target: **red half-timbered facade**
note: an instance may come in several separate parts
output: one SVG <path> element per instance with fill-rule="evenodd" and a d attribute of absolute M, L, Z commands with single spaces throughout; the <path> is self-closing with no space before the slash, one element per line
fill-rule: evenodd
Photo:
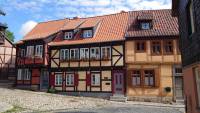
<path fill-rule="evenodd" d="M 66 20 L 65 19 L 61 20 L 60 20 L 45 22 L 40 23 L 30 32 L 20 41 L 16 43 L 17 53 L 16 63 L 17 73 L 17 78 L 16 82 L 18 87 L 26 88 L 30 88 L 36 90 L 44 90 L 48 89 L 49 85 L 49 75 L 47 65 L 48 67 L 48 43 L 52 41 L 52 40 L 56 35 L 58 31 L 64 24 Z"/>

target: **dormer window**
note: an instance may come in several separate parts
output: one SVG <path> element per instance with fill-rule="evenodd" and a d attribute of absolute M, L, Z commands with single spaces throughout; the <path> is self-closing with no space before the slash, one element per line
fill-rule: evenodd
<path fill-rule="evenodd" d="M 83 30 L 83 38 L 88 38 L 92 37 L 93 33 L 92 34 L 92 30 Z"/>
<path fill-rule="evenodd" d="M 65 39 L 72 39 L 73 37 L 73 32 L 65 32 L 64 40 Z"/>
<path fill-rule="evenodd" d="M 148 22 L 141 22 L 141 29 L 146 30 L 150 29 L 150 23 Z"/>

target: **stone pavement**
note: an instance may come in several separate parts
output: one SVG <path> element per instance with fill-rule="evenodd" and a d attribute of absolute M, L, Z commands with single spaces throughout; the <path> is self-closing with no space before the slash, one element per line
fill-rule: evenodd
<path fill-rule="evenodd" d="M 4 102 L 0 102 L 0 113 L 4 112 L 13 108 L 13 106 Z"/>

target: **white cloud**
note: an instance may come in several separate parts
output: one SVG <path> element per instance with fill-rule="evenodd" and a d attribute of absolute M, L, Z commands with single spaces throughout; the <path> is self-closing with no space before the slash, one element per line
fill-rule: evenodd
<path fill-rule="evenodd" d="M 20 34 L 23 36 L 24 36 L 34 28 L 37 24 L 37 22 L 30 20 L 28 21 L 23 24 L 22 25 L 20 30 Z"/>

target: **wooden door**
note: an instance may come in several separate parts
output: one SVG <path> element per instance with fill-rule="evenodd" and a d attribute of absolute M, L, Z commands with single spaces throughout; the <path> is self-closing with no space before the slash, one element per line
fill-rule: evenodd
<path fill-rule="evenodd" d="M 43 69 L 41 72 L 41 89 L 48 89 L 49 85 L 49 72 L 48 71 Z"/>
<path fill-rule="evenodd" d="M 183 77 L 181 76 L 176 76 L 175 79 L 175 89 L 176 99 L 183 99 Z"/>
<path fill-rule="evenodd" d="M 113 89 L 115 94 L 124 94 L 124 75 L 123 71 L 115 71 L 113 74 L 114 81 L 113 86 L 114 84 L 114 89 Z"/>

